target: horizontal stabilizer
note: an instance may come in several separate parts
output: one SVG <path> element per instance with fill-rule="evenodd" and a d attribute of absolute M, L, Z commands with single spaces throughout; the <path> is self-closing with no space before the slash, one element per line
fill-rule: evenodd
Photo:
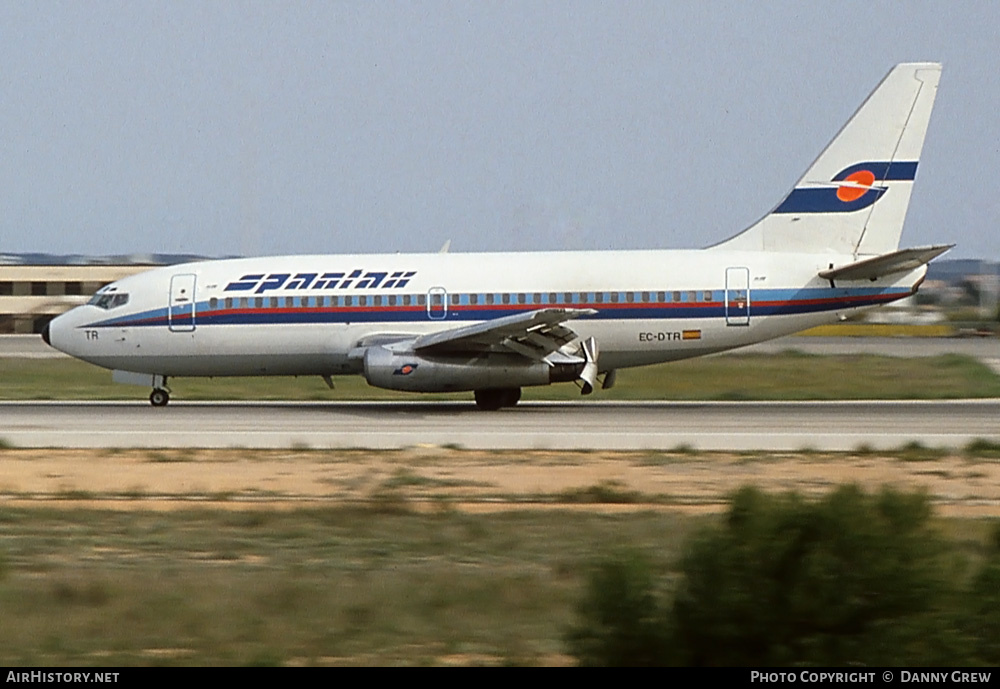
<path fill-rule="evenodd" d="M 886 254 L 865 259 L 849 264 L 820 272 L 819 276 L 825 279 L 856 280 L 873 280 L 891 274 L 911 271 L 923 265 L 952 248 L 954 244 L 900 250 Z"/>

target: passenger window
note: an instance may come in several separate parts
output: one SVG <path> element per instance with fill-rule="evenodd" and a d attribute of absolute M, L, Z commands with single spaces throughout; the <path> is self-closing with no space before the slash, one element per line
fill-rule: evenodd
<path fill-rule="evenodd" d="M 680 302 L 681 300 L 681 292 L 679 291 L 673 291 L 672 294 L 672 301 L 675 302 Z"/>
<path fill-rule="evenodd" d="M 692 302 L 692 303 L 697 301 L 697 295 L 696 291 L 688 291 L 687 301 Z"/>
<path fill-rule="evenodd" d="M 703 300 L 706 302 L 711 302 L 712 300 L 712 292 L 710 291 L 705 291 L 703 294 Z"/>

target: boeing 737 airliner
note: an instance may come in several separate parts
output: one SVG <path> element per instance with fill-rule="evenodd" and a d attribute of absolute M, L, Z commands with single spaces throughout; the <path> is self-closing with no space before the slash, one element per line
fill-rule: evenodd
<path fill-rule="evenodd" d="M 575 381 L 586 395 L 599 385 L 611 387 L 617 369 L 700 356 L 789 334 L 914 294 L 925 276 L 927 263 L 951 246 L 897 249 L 942 68 L 937 63 L 896 65 L 783 200 L 759 222 L 729 240 L 704 250 L 465 254 L 297 256 L 209 261 L 164 267 L 123 279 L 102 288 L 89 302 L 54 319 L 42 335 L 48 344 L 70 355 L 114 371 L 113 380 L 150 385 L 153 406 L 168 404 L 168 378 L 191 376 L 317 375 L 332 387 L 332 375 L 362 374 L 371 386 L 414 392 L 474 391 L 477 406 L 492 410 L 516 405 L 523 387 Z"/>

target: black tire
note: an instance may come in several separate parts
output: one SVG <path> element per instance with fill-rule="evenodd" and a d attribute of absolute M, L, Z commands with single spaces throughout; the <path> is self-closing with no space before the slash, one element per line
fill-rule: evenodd
<path fill-rule="evenodd" d="M 149 399 L 153 407 L 163 407 L 167 405 L 169 401 L 169 394 L 166 390 L 158 389 L 154 389 L 151 393 Z"/>
<path fill-rule="evenodd" d="M 521 388 L 512 388 L 510 389 L 504 390 L 505 396 L 503 407 L 515 407 L 521 398 Z"/>
<path fill-rule="evenodd" d="M 495 411 L 505 407 L 512 407 L 516 405 L 520 398 L 521 394 L 520 388 L 503 388 L 499 389 L 484 389 L 476 390 L 474 394 L 477 407 L 481 410 L 488 411 Z"/>
<path fill-rule="evenodd" d="M 488 411 L 495 411 L 504 406 L 504 390 L 500 389 L 483 389 L 479 390 L 475 390 L 474 394 L 477 407 L 481 410 Z"/>

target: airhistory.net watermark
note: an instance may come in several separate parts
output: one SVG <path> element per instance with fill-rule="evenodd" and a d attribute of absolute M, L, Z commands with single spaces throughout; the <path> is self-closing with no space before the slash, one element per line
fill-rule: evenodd
<path fill-rule="evenodd" d="M 7 671 L 5 682 L 10 683 L 117 683 L 120 672 L 65 672 L 43 671 Z"/>

